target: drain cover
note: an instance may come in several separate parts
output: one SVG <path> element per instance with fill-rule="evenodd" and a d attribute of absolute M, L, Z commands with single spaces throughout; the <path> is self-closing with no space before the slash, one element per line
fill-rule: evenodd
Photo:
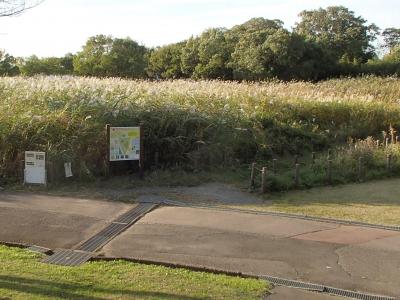
<path fill-rule="evenodd" d="M 316 284 L 299 281 L 264 275 L 259 277 L 272 283 L 278 285 L 296 288 L 308 290 L 333 295 L 355 299 L 366 300 L 395 300 L 395 298 L 387 296 L 375 295 L 347 290 Z"/>
<path fill-rule="evenodd" d="M 139 203 L 137 206 L 122 215 L 112 222 L 117 223 L 119 223 L 130 224 L 137 221 L 140 218 L 145 214 L 149 212 L 157 206 L 158 206 L 158 204 L 150 203 Z"/>
<path fill-rule="evenodd" d="M 150 203 L 140 203 L 135 207 L 122 215 L 115 220 L 113 222 L 98 233 L 80 245 L 77 249 L 84 251 L 93 252 L 99 249 L 106 244 L 111 240 L 118 235 L 128 227 L 140 219 L 142 216 L 158 206 L 158 204 Z"/>
<path fill-rule="evenodd" d="M 47 257 L 42 260 L 43 263 L 53 264 L 67 266 L 77 266 L 86 262 L 91 259 L 94 255 L 93 253 L 75 250 L 57 249 L 54 253 L 53 255 Z"/>
<path fill-rule="evenodd" d="M 113 238 L 122 232 L 128 225 L 129 224 L 125 224 L 113 223 L 106 227 L 101 231 L 86 241 L 81 245 L 77 248 L 78 250 L 87 251 L 91 252 L 96 250 L 103 246 L 107 243 Z"/>
<path fill-rule="evenodd" d="M 93 252 L 98 250 L 131 225 L 138 221 L 142 216 L 158 206 L 158 204 L 150 203 L 141 203 L 119 217 L 95 235 L 84 242 L 74 250 L 57 249 L 54 254 L 43 259 L 42 262 L 47 263 L 68 266 L 76 266 L 86 262 L 94 256 L 97 256 Z"/>
<path fill-rule="evenodd" d="M 321 285 L 309 283 L 293 280 L 269 276 L 262 276 L 260 277 L 274 284 L 279 285 L 308 290 L 313 291 L 323 292 L 325 288 L 323 285 Z"/>

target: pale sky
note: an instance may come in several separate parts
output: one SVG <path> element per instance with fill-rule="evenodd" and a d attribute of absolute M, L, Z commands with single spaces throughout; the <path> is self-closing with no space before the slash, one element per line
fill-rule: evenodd
<path fill-rule="evenodd" d="M 244 22 L 254 17 L 260 17 L 283 20 L 289 30 L 295 23 L 299 12 L 306 9 L 315 9 L 335 5 L 344 5 L 368 21 L 374 23 L 383 29 L 389 27 L 400 27 L 400 0 L 394 0 L 277 0 L 45 0 L 41 5 L 16 17 L 0 17 L 0 48 L 15 56 L 29 56 L 33 54 L 40 56 L 61 56 L 69 52 L 74 53 L 81 49 L 88 37 L 98 34 L 105 34 L 117 37 L 129 37 L 146 46 L 158 46 L 183 40 L 193 35 L 198 35 L 204 30 L 211 27 L 230 27 Z"/>

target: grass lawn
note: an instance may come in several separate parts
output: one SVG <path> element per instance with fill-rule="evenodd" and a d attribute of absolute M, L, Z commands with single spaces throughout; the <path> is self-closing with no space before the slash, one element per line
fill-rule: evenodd
<path fill-rule="evenodd" d="M 66 267 L 43 264 L 39 261 L 42 255 L 22 249 L 0 246 L 0 299 L 88 299 L 92 300 L 109 299 L 215 299 L 259 299 L 268 291 L 268 285 L 265 281 L 190 271 L 183 269 L 176 269 L 157 266 L 137 264 L 123 261 L 103 262 L 91 262 L 79 267 Z"/>
<path fill-rule="evenodd" d="M 339 186 L 314 188 L 309 190 L 296 191 L 292 191 L 284 193 L 277 193 L 265 197 L 273 203 L 262 205 L 249 205 L 237 207 L 258 210 L 286 212 L 291 213 L 334 218 L 360 221 L 377 224 L 400 225 L 400 179 L 388 179 L 386 180 L 372 181 L 364 183 L 343 185 Z"/>

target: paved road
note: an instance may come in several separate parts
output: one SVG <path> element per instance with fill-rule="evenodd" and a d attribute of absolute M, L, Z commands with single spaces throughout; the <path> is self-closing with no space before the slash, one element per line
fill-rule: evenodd
<path fill-rule="evenodd" d="M 108 222 L 132 207 L 127 204 L 71 198 L 45 196 L 32 194 L 18 193 L 8 193 L 0 192 L 0 241 L 26 244 L 27 245 L 36 245 L 51 248 L 71 248 L 96 233 L 108 224 Z"/>
<path fill-rule="evenodd" d="M 400 295 L 400 232 L 380 230 L 371 228 L 348 226 L 279 217 L 203 209 L 168 207 L 161 207 L 150 213 L 103 248 L 102 254 L 112 257 L 121 257 L 143 259 L 205 267 L 263 275 L 270 275 L 328 285 L 341 288 L 395 296 Z M 133 205 L 81 199 L 44 196 L 30 194 L 0 192 L 0 241 L 12 242 L 53 248 L 72 248 L 96 233 L 119 215 L 130 209 Z M 277 287 L 267 299 L 297 299 L 334 300 L 338 297 L 329 296 L 292 289 Z"/>
<path fill-rule="evenodd" d="M 326 294 L 322 293 L 308 291 L 294 288 L 289 288 L 281 286 L 277 286 L 271 291 L 271 295 L 267 296 L 266 300 L 286 300 L 290 299 L 297 300 L 343 300 L 349 298 L 344 298 Z"/>
<path fill-rule="evenodd" d="M 243 272 L 261 275 L 265 274 L 327 285 L 347 289 L 394 296 L 400 295 L 400 232 L 361 227 L 348 226 L 271 216 L 190 208 L 162 207 L 147 215 L 135 225 L 123 233 L 103 248 L 103 253 L 108 256 L 153 260 Z"/>

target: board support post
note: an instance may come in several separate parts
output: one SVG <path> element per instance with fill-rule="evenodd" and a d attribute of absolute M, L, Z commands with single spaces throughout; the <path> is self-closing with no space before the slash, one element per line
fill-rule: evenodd
<path fill-rule="evenodd" d="M 105 128 L 106 136 L 106 148 L 107 146 L 106 153 L 105 171 L 105 173 L 106 178 L 110 178 L 110 124 L 106 124 Z"/>
<path fill-rule="evenodd" d="M 139 129 L 140 135 L 140 148 L 139 167 L 139 178 L 142 179 L 144 178 L 144 134 L 143 129 L 144 131 L 144 127 L 143 123 L 140 123 Z"/>

